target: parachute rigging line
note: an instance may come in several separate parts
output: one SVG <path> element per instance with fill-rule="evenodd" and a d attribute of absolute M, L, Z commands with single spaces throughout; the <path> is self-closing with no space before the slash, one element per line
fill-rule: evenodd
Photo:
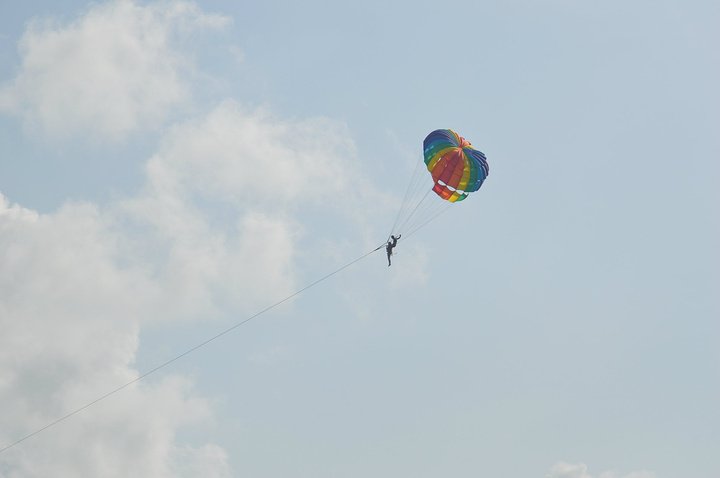
<path fill-rule="evenodd" d="M 332 272 L 277 302 L 208 339 L 158 366 L 146 372 L 134 379 L 56 420 L 12 443 L 0 449 L 1 453 L 42 432 L 52 427 L 99 402 L 135 383 L 191 353 L 265 313 L 345 269 L 356 263 L 384 247 L 385 243 Z"/>
<path fill-rule="evenodd" d="M 404 238 L 409 236 L 444 212 L 452 204 L 446 201 L 438 200 L 432 192 L 432 182 L 428 181 L 427 170 L 424 162 L 421 157 L 417 163 L 396 218 L 393 224 L 390 235 L 397 235 L 402 234 Z"/>
<path fill-rule="evenodd" d="M 405 233 L 405 237 L 409 237 L 413 234 L 432 221 L 449 209 L 450 205 L 449 203 L 445 203 L 438 206 L 434 206 L 430 213 L 425 216 L 426 218 L 423 220 L 418 219 L 412 224 L 407 227 L 407 232 Z"/>
<path fill-rule="evenodd" d="M 406 218 L 407 211 L 410 205 L 415 203 L 414 197 L 423 190 L 418 187 L 421 183 L 420 179 L 424 170 L 424 163 L 421 156 L 417 162 L 409 183 L 402 203 L 399 209 L 392 227 L 391 229 L 391 233 L 396 232 L 396 227 L 401 220 Z"/>

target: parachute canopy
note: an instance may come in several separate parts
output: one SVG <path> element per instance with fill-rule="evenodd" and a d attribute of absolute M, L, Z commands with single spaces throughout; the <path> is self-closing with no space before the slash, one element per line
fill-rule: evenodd
<path fill-rule="evenodd" d="M 450 129 L 439 129 L 430 133 L 424 140 L 424 155 L 418 162 L 392 229 L 391 234 L 409 236 L 443 212 L 453 203 L 465 199 L 469 193 L 477 191 L 489 174 L 489 168 L 484 154 L 472 147 L 470 143 Z M 437 194 L 430 194 L 431 190 Z M 432 174 L 427 175 L 426 170 Z"/>
<path fill-rule="evenodd" d="M 424 161 L 433 178 L 434 184 L 432 190 L 440 197 L 450 202 L 462 201 L 470 193 L 478 190 L 490 172 L 485 155 L 481 152 L 471 147 L 471 143 L 467 141 L 448 128 L 432 131 L 424 140 Z"/>

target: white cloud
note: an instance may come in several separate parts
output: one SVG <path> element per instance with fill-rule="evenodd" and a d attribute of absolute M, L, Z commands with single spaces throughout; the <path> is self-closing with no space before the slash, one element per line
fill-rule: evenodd
<path fill-rule="evenodd" d="M 236 317 L 260 309 L 296 290 L 295 265 L 302 228 L 287 212 L 312 207 L 322 211 L 345 205 L 351 210 L 362 210 L 366 197 L 343 193 L 351 181 L 362 181 L 351 142 L 342 124 L 323 119 L 278 121 L 265 112 L 245 112 L 234 102 L 225 102 L 203 118 L 172 128 L 147 164 L 147 185 L 139 194 L 101 207 L 90 203 L 67 203 L 54 214 L 38 214 L 0 197 L 0 365 L 0 407 L 8 413 L 0 414 L 0 445 L 8 444 L 139 376 L 133 365 L 139 345 L 140 330 L 148 321 L 204 318 L 224 313 Z M 0 472 L 7 476 L 229 476 L 225 452 L 214 443 L 193 447 L 176 443 L 177 429 L 204 423 L 212 417 L 210 402 L 194 395 L 191 381 L 171 375 L 161 382 L 138 383 L 15 448 L 0 455 Z"/>
<path fill-rule="evenodd" d="M 200 118 L 170 127 L 146 165 L 146 186 L 139 194 L 103 205 L 68 202 L 53 214 L 41 214 L 14 204 L 0 195 L 0 379 L 0 448 L 140 376 L 134 365 L 143 326 L 152 321 L 200 320 L 215 316 L 242 317 L 296 291 L 296 264 L 306 227 L 300 219 L 309 207 L 322 214 L 330 211 L 359 225 L 372 216 L 367 205 L 389 202 L 365 181 L 345 124 L 323 118 L 280 120 L 265 110 L 248 111 L 229 99 Z M 28 125 L 53 135 L 69 137 L 84 133 L 116 138 L 141 127 L 157 127 L 192 91 L 182 72 L 191 67 L 173 47 L 172 35 L 200 27 L 218 28 L 229 21 L 224 17 L 204 14 L 191 2 L 164 2 L 140 6 L 126 0 L 92 6 L 81 18 L 65 26 L 34 22 L 21 39 L 22 65 L 14 81 L 0 87 L 0 110 L 20 115 Z M 224 450 L 214 443 L 192 445 L 177 442 L 178 430 L 212 422 L 212 402 L 197 396 L 190 379 L 170 374 L 161 380 L 141 381 L 0 455 L 0 475 L 9 477 L 124 476 L 152 477 L 191 476 L 225 477 L 231 475 Z M 277 359 L 276 350 L 257 356 Z"/>
<path fill-rule="evenodd" d="M 94 205 L 68 204 L 54 215 L 41 215 L 8 202 L 0 196 L 0 302 L 0 371 L 0 407 L 4 412 L 0 418 L 0 443 L 5 446 L 137 377 L 138 373 L 132 366 L 138 345 L 140 311 L 152 298 L 152 286 L 141 270 L 117 266 L 117 239 L 108 229 L 108 220 Z M 207 449 L 177 448 L 173 440 L 179 427 L 207 421 L 211 415 L 210 404 L 204 399 L 193 397 L 191 382 L 184 378 L 169 376 L 157 383 L 130 386 L 115 396 L 96 405 L 91 413 L 81 413 L 34 438 L 31 446 L 22 445 L 6 451 L 0 458 L 0 472 L 7 477 L 136 476 L 196 476 L 175 474 L 172 470 L 181 454 L 184 461 L 193 456 L 194 466 L 218 470 L 218 477 L 227 466 L 221 455 L 207 453 Z"/>
<path fill-rule="evenodd" d="M 193 3 L 176 1 L 157 3 L 141 6 L 126 0 L 117 1 L 93 6 L 79 19 L 67 25 L 59 25 L 51 20 L 31 22 L 19 43 L 22 62 L 17 78 L 0 88 L 0 110 L 21 116 L 27 127 L 61 137 L 84 135 L 117 138 L 139 128 L 153 128 L 161 125 L 173 108 L 187 100 L 191 88 L 184 76 L 193 67 L 174 46 L 173 36 L 194 28 L 218 28 L 230 22 L 226 17 L 205 14 Z"/>
<path fill-rule="evenodd" d="M 223 304 L 241 310 L 288 292 L 293 284 L 294 233 L 285 221 L 258 211 L 242 213 L 233 233 L 219 232 L 210 226 L 180 187 L 170 191 L 149 189 L 142 196 L 101 209 L 91 204 L 66 204 L 57 213 L 45 215 L 12 204 L 0 195 L 0 322 L 0 407 L 5 411 L 0 418 L 0 443 L 4 446 L 139 376 L 133 367 L 141 324 L 161 314 L 167 318 L 213 315 Z M 63 440 L 59 442 L 49 429 L 30 446 L 13 448 L 0 457 L 0 470 L 7 476 L 197 476 L 198 469 L 206 476 L 226 476 L 228 472 L 223 452 L 212 444 L 197 450 L 174 445 L 175 429 L 208 419 L 211 406 L 204 400 L 191 398 L 191 383 L 173 376 L 156 385 L 132 387 L 61 424 Z"/>
<path fill-rule="evenodd" d="M 587 466 L 584 464 L 580 464 L 574 465 L 563 462 L 559 462 L 552 466 L 550 474 L 546 475 L 547 478 L 592 478 L 587 473 Z"/>
<path fill-rule="evenodd" d="M 228 200 L 264 203 L 268 206 L 279 202 L 284 207 L 296 200 L 304 204 L 336 198 L 350 190 L 353 183 L 360 176 L 359 169 L 352 161 L 356 156 L 355 148 L 343 123 L 323 118 L 315 118 L 294 121 L 279 120 L 263 109 L 247 112 L 236 102 L 228 99 L 201 119 L 176 126 L 166 137 L 158 155 L 151 159 L 148 168 L 150 179 L 158 188 L 182 184 L 191 187 L 204 194 L 221 195 Z M 172 170 L 173 178 L 165 177 L 168 170 Z"/>
<path fill-rule="evenodd" d="M 577 464 L 572 464 L 561 461 L 555 464 L 551 469 L 550 473 L 546 475 L 546 478 L 593 478 L 587 471 L 588 471 L 587 465 L 581 463 Z M 599 474 L 599 478 L 656 478 L 656 474 L 654 472 L 644 471 L 638 471 L 627 474 L 620 474 L 614 471 L 606 471 Z"/>
<path fill-rule="evenodd" d="M 378 213 L 395 204 L 389 194 L 380 191 L 368 180 L 364 170 L 367 166 L 359 157 L 346 125 L 340 121 L 319 117 L 303 119 L 278 118 L 265 108 L 250 110 L 229 98 L 201 117 L 175 125 L 166 134 L 157 153 L 146 165 L 150 195 L 164 202 L 163 207 L 179 207 L 179 203 L 172 203 L 178 198 L 187 198 L 193 195 L 207 201 L 221 201 L 238 209 L 258 209 L 277 217 L 289 217 L 309 208 L 319 208 L 328 213 L 334 212 L 340 220 L 348 220 L 348 225 L 363 233 L 368 245 L 378 243 L 375 227 Z"/>
<path fill-rule="evenodd" d="M 140 234 L 126 238 L 128 250 L 149 252 L 137 259 L 146 262 L 165 255 L 164 264 L 155 274 L 164 276 L 175 301 L 169 315 L 185 314 L 211 310 L 216 304 L 249 310 L 289 295 L 295 288 L 293 265 L 297 242 L 304 233 L 295 213 L 308 207 L 329 209 L 347 206 L 346 214 L 361 210 L 364 199 L 346 190 L 352 181 L 361 182 L 362 175 L 355 164 L 354 146 L 342 124 L 325 119 L 280 122 L 264 111 L 245 112 L 236 102 L 228 100 L 203 117 L 173 127 L 163 139 L 159 151 L 146 164 L 147 186 L 140 194 L 117 203 L 115 213 L 137 226 Z"/>
<path fill-rule="evenodd" d="M 6 465 L 12 472 L 11 476 L 38 477 L 52 476 L 56 477 L 91 476 L 116 477 L 132 476 L 145 477 L 190 477 L 198 475 L 176 473 L 179 464 L 192 460 L 197 465 L 220 472 L 228 468 L 224 455 L 208 455 L 204 449 L 207 445 L 198 448 L 178 447 L 174 444 L 175 434 L 178 427 L 207 420 L 210 414 L 210 406 L 206 400 L 188 397 L 191 387 L 188 381 L 177 377 L 168 377 L 157 385 L 129 388 L 112 398 L 96 405 L 92 413 L 80 413 L 40 436 L 33 438 L 33 442 L 8 451 Z M 101 381 L 96 374 L 85 381 L 75 379 L 58 399 L 64 413 L 77 407 L 77 400 L 87 400 L 92 396 L 96 398 L 108 384 Z M 42 415 L 35 407 L 35 421 L 48 420 L 51 415 L 46 409 Z M 26 420 L 29 414 L 20 416 Z"/>

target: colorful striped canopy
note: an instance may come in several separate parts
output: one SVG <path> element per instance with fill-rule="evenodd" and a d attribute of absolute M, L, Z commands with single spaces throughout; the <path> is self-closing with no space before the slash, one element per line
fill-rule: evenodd
<path fill-rule="evenodd" d="M 462 201 L 469 193 L 478 190 L 490 172 L 485 155 L 481 152 L 471 147 L 470 143 L 448 128 L 432 131 L 424 140 L 424 161 L 435 182 L 433 189 L 440 197 L 450 202 Z"/>

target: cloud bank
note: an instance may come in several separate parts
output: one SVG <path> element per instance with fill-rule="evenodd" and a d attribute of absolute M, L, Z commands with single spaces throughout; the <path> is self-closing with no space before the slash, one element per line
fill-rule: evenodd
<path fill-rule="evenodd" d="M 141 310 L 151 295 L 142 289 L 153 283 L 141 271 L 119 267 L 116 261 L 116 238 L 107 229 L 107 220 L 97 208 L 88 204 L 67 205 L 53 215 L 41 215 L 15 205 L 2 196 L 0 200 L 0 311 L 0 371 L 0 406 L 4 411 L 0 420 L 0 442 L 5 446 L 137 377 L 138 373 L 132 366 L 137 348 Z M 173 440 L 177 427 L 206 421 L 212 416 L 208 400 L 193 396 L 191 381 L 171 374 L 157 383 L 134 385 L 123 391 L 120 398 L 99 403 L 92 413 L 79 414 L 21 446 L 8 450 L 0 458 L 0 475 L 11 476 L 181 476 L 172 471 L 181 454 L 184 461 L 209 469 L 208 476 L 227 476 L 226 460 L 221 453 L 208 454 L 209 444 L 199 448 L 174 446 Z"/>
<path fill-rule="evenodd" d="M 82 16 L 67 26 L 51 19 L 31 22 L 18 45 L 22 61 L 17 78 L 0 88 L 0 110 L 21 117 L 27 128 L 57 137 L 88 136 L 102 139 L 117 138 L 140 128 L 157 128 L 166 120 L 175 107 L 187 101 L 191 92 L 188 75 L 192 70 L 192 63 L 176 47 L 176 37 L 194 29 L 221 28 L 231 21 L 226 17 L 203 13 L 195 4 L 186 2 L 162 2 L 141 6 L 129 1 L 122 0 L 93 6 Z"/>
<path fill-rule="evenodd" d="M 148 322 L 188 320 L 248 312 L 286 296 L 296 289 L 294 263 L 301 231 L 299 224 L 282 212 L 313 203 L 344 183 L 316 191 L 315 180 L 335 168 L 340 150 L 347 159 L 348 138 L 342 136 L 334 147 L 299 140 L 306 135 L 318 137 L 332 124 L 326 120 L 275 123 L 259 113 L 245 113 L 233 102 L 226 102 L 202 118 L 176 127 L 161 141 L 160 151 L 146 162 L 147 186 L 138 194 L 101 207 L 91 203 L 67 203 L 54 214 L 39 214 L 0 197 L 0 325 L 5 333 L 0 338 L 0 406 L 9 412 L 0 418 L 0 441 L 6 445 L 137 377 L 139 372 L 133 367 L 142 326 Z M 192 382 L 174 374 L 155 384 L 139 383 L 122 392 L 122 399 L 113 399 L 56 427 L 72 439 L 58 446 L 50 429 L 29 446 L 13 448 L 0 458 L 7 476 L 47 476 L 51 468 L 54 476 L 185 476 L 177 470 L 208 470 L 203 476 L 224 476 L 228 467 L 222 450 L 212 443 L 195 448 L 174 444 L 176 429 L 209 421 L 212 415 L 209 401 L 193 395 Z M 281 176 L 271 185 L 279 190 L 271 203 L 255 200 L 267 186 L 255 178 L 274 171 L 273 165 L 288 165 L 294 174 Z M 213 220 L 213 213 L 201 205 L 208 199 L 222 204 L 234 223 Z M 263 138 L 259 149 L 235 147 L 252 138 Z M 130 454 L 141 459 L 121 460 Z"/>
<path fill-rule="evenodd" d="M 572 464 L 561 461 L 555 464 L 551 469 L 550 473 L 546 475 L 546 478 L 594 478 L 588 473 L 588 469 L 587 465 L 581 463 L 577 464 Z M 638 471 L 627 474 L 623 474 L 613 471 L 607 471 L 599 474 L 597 478 L 657 478 L 655 472 L 645 471 Z"/>
<path fill-rule="evenodd" d="M 95 6 L 65 27 L 51 22 L 31 22 L 21 41 L 22 64 L 16 78 L 0 88 L 0 110 L 19 116 L 25 124 L 50 137 L 82 137 L 86 134 L 116 140 L 139 128 L 171 123 L 145 167 L 145 185 L 139 193 L 102 205 L 86 202 L 68 202 L 52 214 L 39 214 L 0 196 L 0 387 L 0 449 L 139 376 L 134 363 L 145 324 L 235 316 L 256 310 L 296 291 L 296 263 L 304 228 L 297 216 L 304 208 L 341 209 L 345 215 L 361 214 L 373 192 L 368 186 L 362 194 L 347 193 L 363 182 L 352 141 L 343 123 L 322 118 L 287 120 L 275 118 L 266 110 L 248 110 L 228 99 L 193 119 L 173 118 L 173 108 L 187 100 L 193 88 L 183 72 L 191 67 L 189 59 L 173 46 L 172 35 L 195 28 L 218 28 L 230 22 L 226 17 L 205 14 L 191 2 L 165 2 L 141 6 L 125 0 Z M 213 401 L 198 395 L 190 378 L 168 373 L 161 379 L 141 381 L 0 455 L 0 475 L 10 477 L 134 476 L 139 477 L 230 477 L 227 455 L 217 443 L 178 443 L 179 429 L 213 425 Z"/>

